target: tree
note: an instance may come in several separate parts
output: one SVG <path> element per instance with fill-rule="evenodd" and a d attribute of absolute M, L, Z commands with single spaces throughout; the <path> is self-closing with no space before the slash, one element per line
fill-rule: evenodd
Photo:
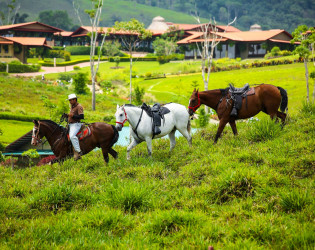
<path fill-rule="evenodd" d="M 94 111 L 96 108 L 95 86 L 96 82 L 96 78 L 99 67 L 101 55 L 102 48 L 103 48 L 106 36 L 107 33 L 101 28 L 99 28 L 99 24 L 103 6 L 103 0 L 90 0 L 93 7 L 89 10 L 85 10 L 85 11 L 89 16 L 90 22 L 92 27 L 92 31 L 89 34 L 91 47 L 90 45 L 90 66 L 92 82 L 92 110 Z M 97 44 L 99 33 L 102 37 L 101 43 L 99 47 L 99 51 L 96 65 L 95 62 L 95 58 L 96 46 L 96 42 Z"/>
<path fill-rule="evenodd" d="M 119 54 L 121 45 L 118 41 L 111 42 L 113 41 L 108 41 L 104 43 L 103 51 L 102 51 L 105 56 L 113 57 L 114 56 Z"/>
<path fill-rule="evenodd" d="M 140 41 L 153 37 L 151 32 L 146 30 L 143 23 L 142 23 L 135 19 L 131 19 L 130 21 L 126 22 L 116 22 L 113 28 L 113 32 L 116 33 L 120 32 L 127 33 L 123 36 L 121 36 L 122 41 L 124 45 L 128 50 L 130 57 L 130 104 L 132 101 L 132 54 L 135 49 L 140 46 Z"/>
<path fill-rule="evenodd" d="M 58 10 L 54 11 L 48 10 L 50 11 L 43 11 L 39 13 L 38 18 L 39 22 L 40 22 L 56 27 L 66 30 L 70 30 L 70 29 L 72 25 L 72 20 L 69 18 L 68 13 L 66 10 L 62 11 L 63 10 Z"/>
<path fill-rule="evenodd" d="M 300 58 L 302 58 L 304 62 L 305 72 L 306 83 L 307 97 L 307 102 L 309 102 L 309 76 L 307 62 L 308 64 L 308 59 L 311 53 L 310 50 L 312 43 L 314 43 L 314 29 L 310 29 L 305 25 L 299 25 L 292 34 L 293 38 L 291 41 L 291 43 L 299 42 L 300 44 L 293 52 L 294 54 L 298 54 Z M 306 31 L 310 30 L 311 32 L 310 34 Z"/>
<path fill-rule="evenodd" d="M 178 46 L 177 46 L 176 42 L 169 39 L 157 38 L 156 38 L 152 44 L 152 46 L 154 50 L 156 55 L 159 56 L 167 56 L 172 54 L 175 53 L 176 50 Z"/>
<path fill-rule="evenodd" d="M 201 56 L 202 77 L 204 82 L 204 89 L 208 91 L 209 78 L 211 73 L 211 69 L 215 47 L 219 45 L 221 36 L 218 32 L 218 27 L 217 29 L 215 18 L 210 18 L 208 23 L 200 26 L 203 40 L 199 43 L 196 43 L 198 50 L 198 51 Z M 235 22 L 236 18 L 235 16 L 234 20 L 227 25 L 226 28 L 223 33 L 225 33 L 227 28 Z M 198 17 L 197 12 L 195 18 L 199 24 L 201 24 L 199 16 Z M 206 111 L 207 114 L 209 110 L 205 107 Z"/>
<path fill-rule="evenodd" d="M 19 1 L 13 0 L 2 0 L 4 1 L 0 3 L 0 25 L 5 25 L 14 24 L 17 13 L 19 11 L 20 7 L 20 3 L 17 2 Z"/>

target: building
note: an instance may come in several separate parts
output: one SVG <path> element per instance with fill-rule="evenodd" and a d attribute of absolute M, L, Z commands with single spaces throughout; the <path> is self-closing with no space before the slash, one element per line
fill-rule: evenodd
<path fill-rule="evenodd" d="M 0 26 L 0 36 L 7 37 L 41 37 L 46 38 L 47 44 L 47 45 L 52 46 L 54 46 L 54 37 L 55 39 L 54 33 L 59 32 L 64 32 L 62 31 L 64 30 L 35 21 L 33 22 L 22 23 L 9 25 Z"/>
<path fill-rule="evenodd" d="M 42 37 L 4 37 L 0 36 L 0 61 L 4 62 L 8 62 L 12 61 L 17 60 L 21 61 L 23 63 L 27 63 L 27 52 L 29 48 L 38 47 L 51 48 L 51 47 L 47 45 L 46 38 Z"/>
<path fill-rule="evenodd" d="M 250 27 L 252 28 L 248 31 L 240 31 L 232 30 L 234 31 L 227 30 L 223 32 L 219 30 L 217 33 L 217 37 L 220 41 L 220 45 L 215 48 L 214 58 L 230 57 L 228 58 L 243 58 L 241 59 L 249 58 L 264 57 L 265 54 L 273 48 L 271 47 L 277 46 L 283 49 L 291 50 L 295 47 L 290 42 L 293 37 L 289 33 L 284 30 L 279 29 L 267 30 L 263 31 L 259 25 L 256 24 Z M 204 36 L 203 32 L 196 32 L 186 31 L 190 35 L 176 43 L 180 46 L 186 46 L 187 49 L 185 54 L 186 58 L 192 58 L 194 55 L 194 49 L 188 49 L 192 47 L 188 45 L 195 45 L 204 41 Z M 215 32 L 210 31 L 208 36 L 210 40 L 214 37 Z"/>

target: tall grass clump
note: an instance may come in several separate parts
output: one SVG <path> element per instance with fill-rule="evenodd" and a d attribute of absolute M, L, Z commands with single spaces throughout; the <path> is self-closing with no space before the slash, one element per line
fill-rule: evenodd
<path fill-rule="evenodd" d="M 276 121 L 269 118 L 263 118 L 261 120 L 249 123 L 248 138 L 250 140 L 254 142 L 259 142 L 269 140 L 274 138 L 280 135 L 282 128 L 281 124 Z"/>
<path fill-rule="evenodd" d="M 303 115 L 308 116 L 314 116 L 315 114 L 315 104 L 314 102 L 310 102 L 304 101 L 303 100 L 301 109 L 300 111 Z"/>
<path fill-rule="evenodd" d="M 280 203 L 280 204 L 282 208 L 285 212 L 292 212 L 301 211 L 309 202 L 309 194 L 306 192 L 301 192 L 298 190 L 295 189 L 291 191 L 280 195 L 281 198 Z"/>
<path fill-rule="evenodd" d="M 254 196 L 256 183 L 254 176 L 249 173 L 245 173 L 242 171 L 236 171 L 238 172 L 233 171 L 232 173 L 228 172 L 221 175 L 213 182 L 214 187 L 211 191 L 210 200 L 211 201 L 218 204 L 222 204 L 230 201 L 236 198 L 244 198 Z"/>
<path fill-rule="evenodd" d="M 146 228 L 149 232 L 160 235 L 167 235 L 172 234 L 178 232 L 182 229 L 199 224 L 202 218 L 197 216 L 193 213 L 179 210 L 172 210 L 174 209 L 167 211 L 157 211 L 155 215 L 154 215 L 149 223 Z"/>
<path fill-rule="evenodd" d="M 127 212 L 134 213 L 137 211 L 145 211 L 152 206 L 152 199 L 151 201 L 152 193 L 152 189 L 150 186 L 143 184 L 139 184 L 138 182 L 130 181 L 125 181 L 123 182 L 117 179 L 115 179 L 112 183 L 107 189 L 107 193 L 106 198 L 109 205 L 115 208 L 119 208 Z"/>
<path fill-rule="evenodd" d="M 66 210 L 67 211 L 71 210 L 74 207 L 86 207 L 95 203 L 95 197 L 92 193 L 85 191 L 81 190 L 77 190 L 75 186 L 64 184 L 59 185 L 53 185 L 49 187 L 43 189 L 39 191 L 32 196 L 28 198 L 28 203 L 31 209 L 35 209 L 41 211 L 51 211 L 55 213 Z"/>

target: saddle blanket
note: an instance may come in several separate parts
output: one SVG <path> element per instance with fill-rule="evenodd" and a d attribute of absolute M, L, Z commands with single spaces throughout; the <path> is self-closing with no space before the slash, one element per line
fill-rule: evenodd
<path fill-rule="evenodd" d="M 81 129 L 76 135 L 80 141 L 81 140 L 82 140 L 87 137 L 91 135 L 92 133 L 90 127 L 85 127 L 83 124 L 81 128 Z M 70 141 L 69 133 L 67 136 L 69 141 Z"/>

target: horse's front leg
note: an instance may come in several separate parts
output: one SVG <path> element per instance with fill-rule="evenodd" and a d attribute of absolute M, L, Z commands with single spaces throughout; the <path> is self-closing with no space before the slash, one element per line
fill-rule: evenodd
<path fill-rule="evenodd" d="M 236 126 L 236 123 L 234 119 L 232 120 L 230 120 L 229 123 L 232 129 L 234 135 L 237 135 L 238 134 Z"/>
<path fill-rule="evenodd" d="M 219 123 L 219 126 L 215 137 L 214 144 L 216 144 L 218 140 L 218 139 L 220 136 L 224 128 L 228 121 L 222 118 Z"/>
<path fill-rule="evenodd" d="M 130 153 L 131 149 L 133 149 L 136 145 L 140 143 L 141 142 L 138 142 L 133 136 L 132 141 L 128 147 L 127 150 L 127 160 L 130 160 Z"/>
<path fill-rule="evenodd" d="M 150 137 L 146 137 L 145 139 L 147 144 L 147 148 L 149 157 L 153 156 L 152 155 L 152 138 Z"/>

